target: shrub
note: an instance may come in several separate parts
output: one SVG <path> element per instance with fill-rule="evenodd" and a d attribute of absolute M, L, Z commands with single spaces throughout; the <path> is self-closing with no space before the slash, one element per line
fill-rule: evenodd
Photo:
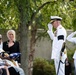
<path fill-rule="evenodd" d="M 40 58 L 34 60 L 33 72 L 33 75 L 55 75 L 55 72 L 54 65 L 48 61 L 44 59 L 40 59 L 42 58 L 38 59 Z"/>

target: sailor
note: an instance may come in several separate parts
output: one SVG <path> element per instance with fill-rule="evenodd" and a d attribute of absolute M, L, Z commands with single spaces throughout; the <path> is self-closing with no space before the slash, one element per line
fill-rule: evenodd
<path fill-rule="evenodd" d="M 56 71 L 56 75 L 65 75 L 65 60 L 67 57 L 65 46 L 63 46 L 66 40 L 66 38 L 67 34 L 65 29 L 61 24 L 61 22 L 62 18 L 58 16 L 51 16 L 51 20 L 49 24 L 48 22 L 48 29 L 47 33 L 48 33 L 51 39 L 52 41 L 53 39 L 52 46 L 52 52 L 51 59 L 54 59 L 54 62 Z M 56 30 L 54 33 L 53 30 L 53 26 Z M 62 56 L 61 54 L 62 52 Z"/>
<path fill-rule="evenodd" d="M 76 36 L 76 31 L 74 32 L 73 32 L 69 35 L 68 35 L 67 39 L 68 41 L 76 44 L 76 39 L 75 34 Z M 76 50 L 73 56 L 75 69 L 75 75 L 76 75 Z"/>

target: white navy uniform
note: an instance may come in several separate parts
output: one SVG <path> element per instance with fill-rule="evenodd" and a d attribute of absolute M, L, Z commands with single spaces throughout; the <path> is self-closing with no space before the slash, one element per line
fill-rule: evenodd
<path fill-rule="evenodd" d="M 66 32 L 66 31 L 62 25 L 60 25 L 58 26 L 56 31 L 55 32 L 54 34 L 52 30 L 52 26 L 53 25 L 49 24 L 48 25 L 49 30 L 47 32 L 52 40 L 53 40 L 52 47 L 52 52 L 51 59 L 54 59 L 56 72 L 57 73 L 59 62 L 60 58 L 60 54 L 63 44 L 66 40 L 67 33 Z M 65 65 L 66 64 L 62 63 L 61 62 L 58 75 L 65 75 Z M 62 62 L 65 62 L 66 57 L 67 59 L 66 48 L 62 54 L 62 60 L 61 58 Z"/>
<path fill-rule="evenodd" d="M 67 40 L 71 42 L 76 44 L 76 37 L 73 37 L 76 35 L 76 31 L 74 32 L 69 35 L 68 34 Z M 76 50 L 73 56 L 75 69 L 75 73 L 76 73 Z M 75 75 L 76 75 L 76 74 L 75 74 Z"/>

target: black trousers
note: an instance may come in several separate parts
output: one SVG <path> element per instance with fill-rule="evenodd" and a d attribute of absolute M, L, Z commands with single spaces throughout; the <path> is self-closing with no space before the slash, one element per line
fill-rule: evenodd
<path fill-rule="evenodd" d="M 13 67 L 12 67 L 10 67 L 9 69 L 8 67 L 10 75 L 21 75 L 17 72 L 16 71 Z"/>

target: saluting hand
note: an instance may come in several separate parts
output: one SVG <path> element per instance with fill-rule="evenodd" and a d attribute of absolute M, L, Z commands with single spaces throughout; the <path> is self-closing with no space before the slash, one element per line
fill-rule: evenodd
<path fill-rule="evenodd" d="M 48 29 L 51 30 L 52 30 L 52 26 L 53 28 L 52 24 L 48 23 Z"/>

